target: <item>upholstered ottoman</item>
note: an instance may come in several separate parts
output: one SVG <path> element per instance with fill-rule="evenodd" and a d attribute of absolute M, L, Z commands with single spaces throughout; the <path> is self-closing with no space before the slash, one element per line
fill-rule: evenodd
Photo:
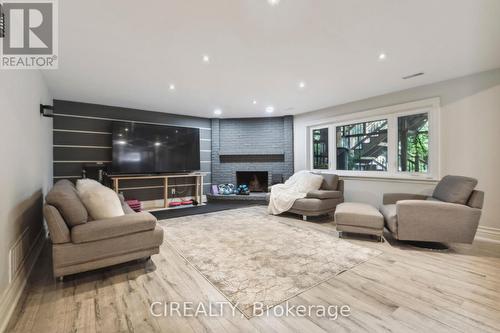
<path fill-rule="evenodd" d="M 337 227 L 337 231 L 339 232 L 339 237 L 342 237 L 342 233 L 346 232 L 373 235 L 378 237 L 379 241 L 383 241 L 382 237 L 384 226 L 384 219 L 382 215 L 378 210 L 378 209 L 368 204 L 347 202 L 349 203 L 342 203 L 337 206 L 335 213 L 335 219 Z"/>

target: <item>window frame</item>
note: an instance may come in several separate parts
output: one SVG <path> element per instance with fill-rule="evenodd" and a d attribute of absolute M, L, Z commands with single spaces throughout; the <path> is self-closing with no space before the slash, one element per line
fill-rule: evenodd
<path fill-rule="evenodd" d="M 311 170 L 314 162 L 314 149 L 312 148 L 313 144 L 313 134 L 315 130 L 319 130 L 327 128 L 328 130 L 328 168 L 326 169 L 315 169 L 313 170 L 320 171 L 327 171 L 331 169 L 332 165 L 331 156 L 332 156 L 331 135 L 331 128 L 328 126 L 319 126 L 317 127 L 312 127 L 310 130 L 310 138 L 311 142 L 310 147 L 311 147 L 310 152 L 310 166 Z"/>
<path fill-rule="evenodd" d="M 318 124 L 306 124 L 307 130 L 306 151 L 309 150 L 307 167 L 315 172 L 334 173 L 342 176 L 380 178 L 417 179 L 430 179 L 434 180 L 439 179 L 440 154 L 439 150 L 440 132 L 440 98 L 432 98 L 414 102 L 406 103 L 343 115 L 327 119 Z M 387 171 L 367 171 L 337 170 L 337 142 L 336 127 L 371 121 L 383 120 L 387 118 L 388 133 L 387 160 L 388 158 Z M 407 172 L 399 171 L 398 158 L 398 117 L 407 116 L 422 113 L 428 113 L 429 129 L 429 164 L 427 173 L 417 172 Z M 313 156 L 312 140 L 313 130 L 328 128 L 328 136 L 329 148 L 328 153 L 329 169 L 312 169 Z"/>

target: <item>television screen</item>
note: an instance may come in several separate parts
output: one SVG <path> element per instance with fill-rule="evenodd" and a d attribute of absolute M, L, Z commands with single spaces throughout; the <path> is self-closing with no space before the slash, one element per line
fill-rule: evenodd
<path fill-rule="evenodd" d="M 114 122 L 112 134 L 113 136 L 112 167 L 113 173 L 154 173 L 187 172 L 198 170 L 200 169 L 200 148 L 199 129 L 172 126 L 154 125 L 136 123 Z"/>

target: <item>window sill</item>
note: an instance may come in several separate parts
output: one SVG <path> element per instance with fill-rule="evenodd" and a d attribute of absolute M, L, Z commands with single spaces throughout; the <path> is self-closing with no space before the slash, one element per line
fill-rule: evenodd
<path fill-rule="evenodd" d="M 354 180 L 369 181 L 394 182 L 405 183 L 426 184 L 430 184 L 428 185 L 437 184 L 440 180 L 423 178 L 411 177 L 413 178 L 407 177 L 393 177 L 385 176 L 381 177 L 367 176 L 345 176 L 339 175 L 340 178 L 346 180 Z"/>
<path fill-rule="evenodd" d="M 423 176 L 417 176 L 403 175 L 399 176 L 383 175 L 372 175 L 374 174 L 366 175 L 358 175 L 360 174 L 352 175 L 346 174 L 346 173 L 333 170 L 311 170 L 314 172 L 329 174 L 337 174 L 341 179 L 348 180 L 374 181 L 379 182 L 394 182 L 405 183 L 428 184 L 437 184 L 439 181 L 439 179 Z"/>

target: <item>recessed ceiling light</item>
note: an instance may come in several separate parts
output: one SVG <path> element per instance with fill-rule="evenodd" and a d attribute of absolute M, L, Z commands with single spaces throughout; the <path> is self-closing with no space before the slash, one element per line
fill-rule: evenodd
<path fill-rule="evenodd" d="M 210 61 L 210 57 L 208 55 L 204 55 L 203 54 L 202 59 L 204 63 L 209 63 Z"/>
<path fill-rule="evenodd" d="M 273 113 L 274 111 L 274 107 L 272 106 L 267 106 L 265 109 L 266 112 L 269 113 Z"/>
<path fill-rule="evenodd" d="M 125 131 L 128 131 L 130 129 L 126 128 L 125 127 Z"/>
<path fill-rule="evenodd" d="M 154 145 L 156 146 L 160 146 L 161 144 L 161 142 L 155 142 Z"/>
<path fill-rule="evenodd" d="M 300 89 L 304 89 L 306 87 L 306 83 L 302 81 L 301 80 L 298 84 L 298 86 Z"/>
<path fill-rule="evenodd" d="M 174 89 L 175 91 L 175 87 L 176 88 L 174 84 L 170 84 L 169 86 L 169 90 L 173 91 Z"/>
<path fill-rule="evenodd" d="M 220 109 L 215 109 L 214 112 L 215 115 L 221 115 L 222 114 L 222 110 Z"/>
<path fill-rule="evenodd" d="M 121 145 L 125 145 L 126 143 L 127 142 L 123 140 L 120 140 L 116 142 Z"/>
<path fill-rule="evenodd" d="M 279 4 L 280 0 L 268 0 L 268 2 L 271 6 L 275 6 Z"/>
<path fill-rule="evenodd" d="M 379 61 L 383 61 L 386 60 L 387 56 L 385 52 L 384 54 L 383 52 L 379 54 L 378 59 Z"/>
<path fill-rule="evenodd" d="M 254 105 L 258 104 L 257 103 L 257 100 L 253 100 L 252 103 Z"/>

